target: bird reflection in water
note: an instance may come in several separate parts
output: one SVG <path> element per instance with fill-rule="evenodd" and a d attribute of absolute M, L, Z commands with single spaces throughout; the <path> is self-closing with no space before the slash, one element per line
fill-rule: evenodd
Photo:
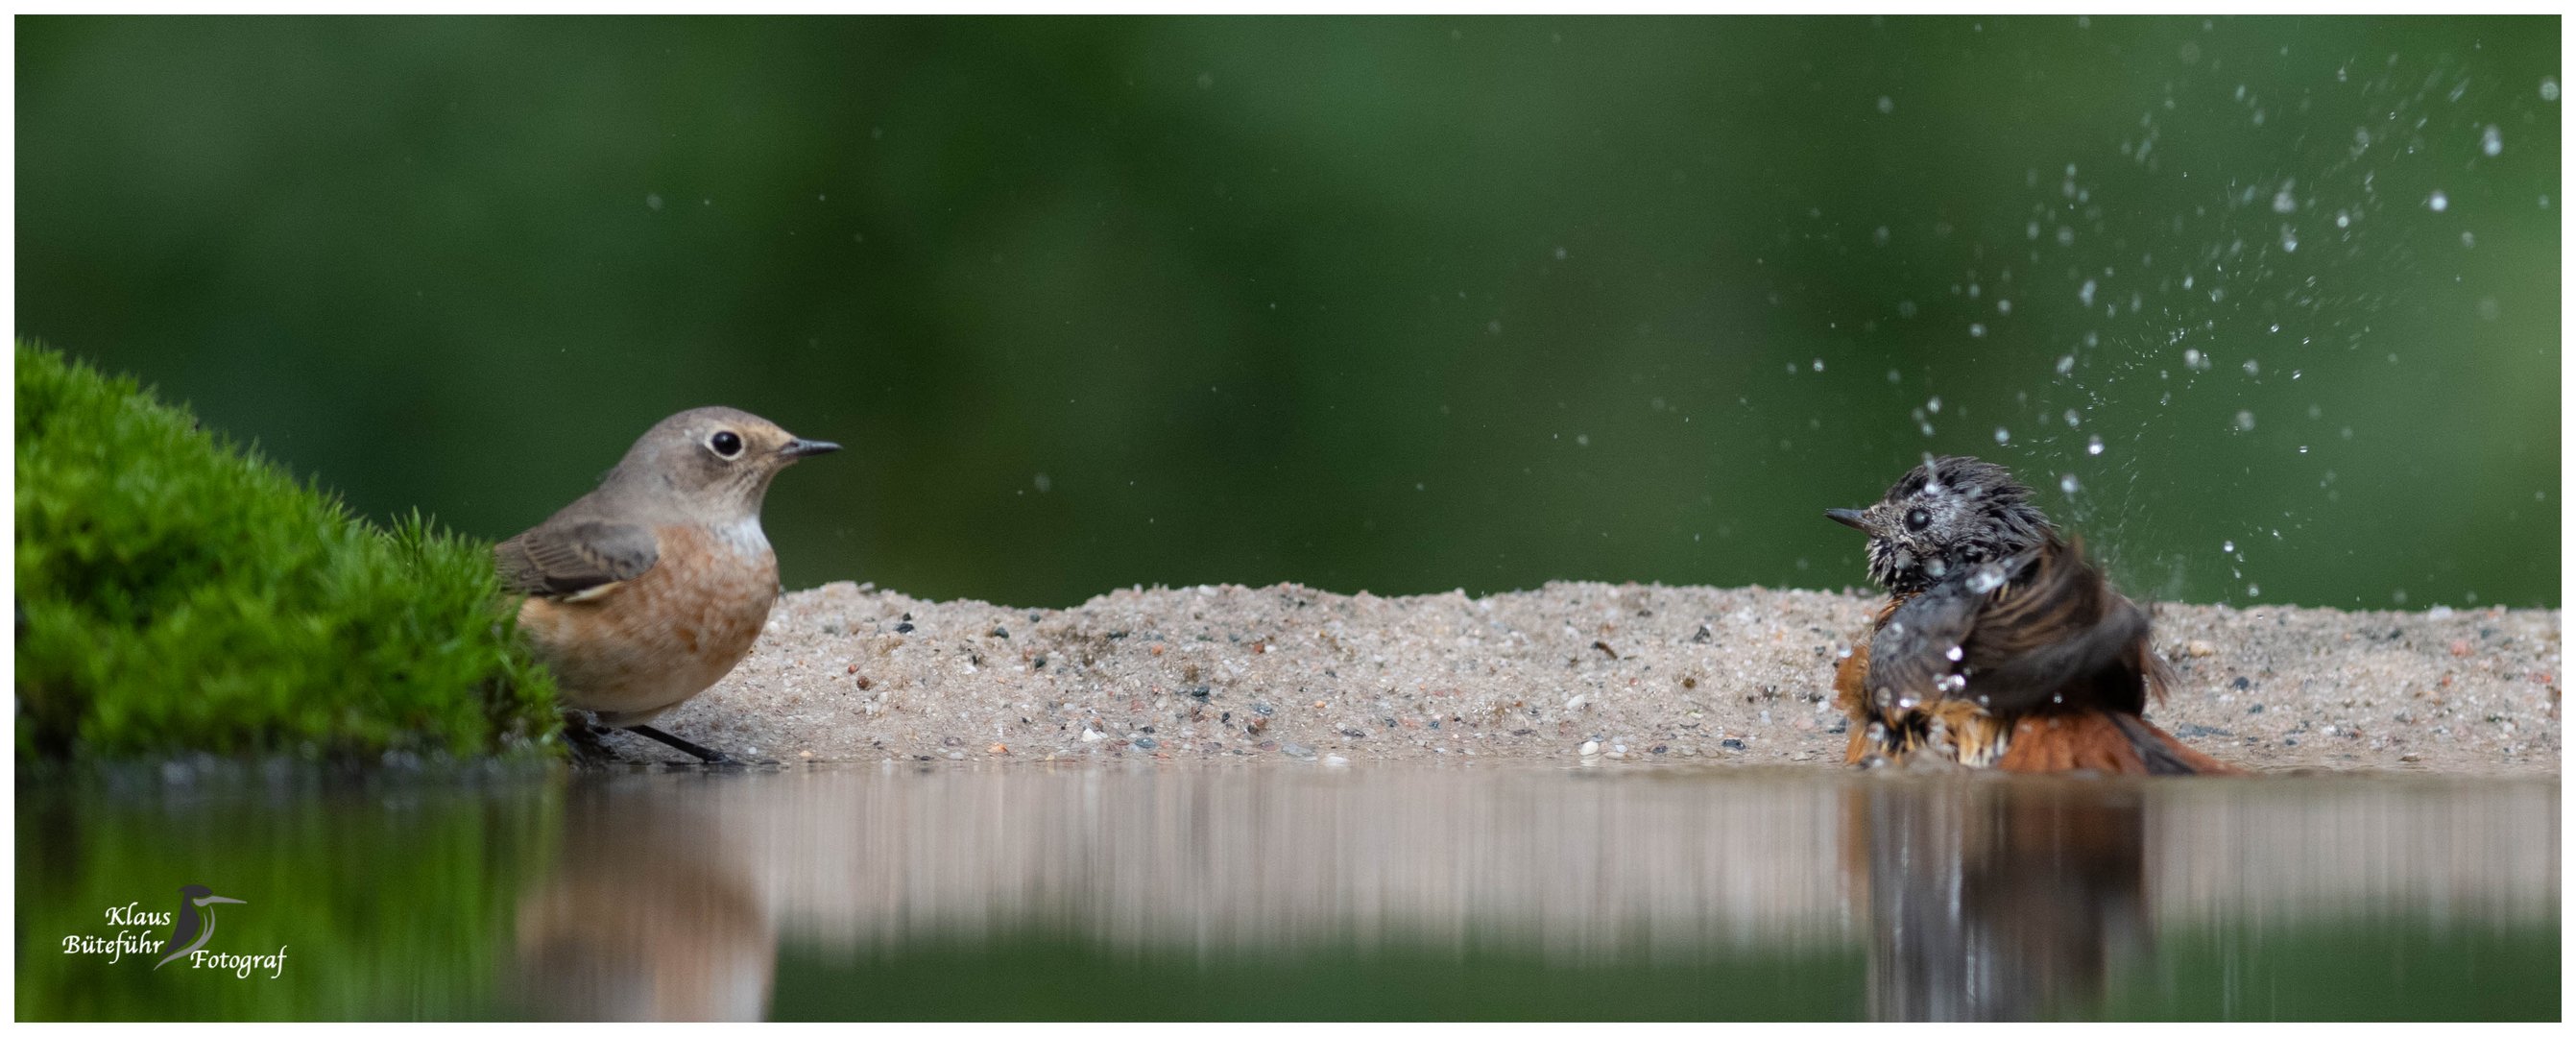
<path fill-rule="evenodd" d="M 554 872 L 521 899 L 517 914 L 517 968 L 505 982 L 534 1017 L 565 1020 L 758 1021 L 767 1015 L 777 965 L 774 915 L 747 853 L 729 851 L 716 815 L 704 799 L 678 800 L 611 785 L 577 783 L 566 793 L 564 837 Z"/>
<path fill-rule="evenodd" d="M 1846 865 L 1863 878 L 1855 905 L 1869 924 L 1869 1011 L 1877 1019 L 1916 1021 L 2014 1021 L 2087 1014 L 2103 994 L 2107 973 L 2146 959 L 2152 940 L 2146 886 L 2144 793 L 2133 784 L 2112 779 L 1973 779 L 1871 782 L 1846 790 Z"/>

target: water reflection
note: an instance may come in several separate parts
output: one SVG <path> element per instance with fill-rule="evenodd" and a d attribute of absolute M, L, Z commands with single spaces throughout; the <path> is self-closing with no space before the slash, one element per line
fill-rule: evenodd
<path fill-rule="evenodd" d="M 1040 942 L 1136 964 L 1177 956 L 1201 968 L 1318 955 L 1516 955 L 1542 970 L 1669 968 L 1866 947 L 1866 998 L 1844 1005 L 1824 982 L 1816 1013 L 1907 1019 L 2015 1019 L 2094 1014 L 2123 977 L 2152 971 L 2160 930 L 2427 913 L 2440 925 L 2554 922 L 2558 870 L 2555 786 L 2357 780 L 2109 781 L 1443 769 L 1050 770 L 1020 767 L 983 770 L 816 769 L 733 775 L 638 773 L 581 781 L 568 796 L 560 866 L 528 890 L 517 912 L 520 990 L 535 1013 L 568 1018 L 759 1018 L 780 1011 L 777 973 L 782 943 L 846 994 L 897 973 L 873 967 L 925 948 L 996 948 Z M 911 1011 L 992 1018 L 1026 972 L 960 980 L 982 991 Z M 1754 1012 L 1740 1000 L 1658 1011 L 1701 1015 Z M 1562 1003 L 1556 1018 L 1620 1015 L 1616 1006 Z M 1341 1014 L 1320 998 L 1300 1010 L 1325 1019 Z"/>
<path fill-rule="evenodd" d="M 566 796 L 564 854 L 557 869 L 521 901 L 516 916 L 517 970 L 503 984 L 540 1017 L 567 1020 L 757 1020 L 766 1012 L 776 964 L 777 935 L 758 847 L 729 846 L 708 797 L 657 795 L 646 785 L 579 782 Z"/>
<path fill-rule="evenodd" d="M 2097 1002 L 2111 966 L 2144 958 L 2152 929 L 2145 888 L 2145 791 L 2135 783 L 1971 781 L 1856 788 L 1847 792 L 1854 847 L 1866 860 L 1871 1015 L 1881 1019 L 1955 1021 L 2037 1019 L 2051 1007 Z"/>

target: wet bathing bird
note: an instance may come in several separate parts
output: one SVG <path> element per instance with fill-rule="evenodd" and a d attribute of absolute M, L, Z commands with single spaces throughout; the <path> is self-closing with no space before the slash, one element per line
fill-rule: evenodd
<path fill-rule="evenodd" d="M 206 886 L 191 884 L 181 887 L 181 900 L 170 939 L 164 947 L 165 954 L 155 966 L 155 970 L 173 961 L 198 951 L 210 940 L 215 928 L 214 904 L 245 904 L 243 900 L 216 895 Z"/>
<path fill-rule="evenodd" d="M 1852 728 L 1846 761 L 1857 764 L 1940 762 L 2026 773 L 2083 770 L 2151 774 L 2224 773 L 2234 769 L 2184 745 L 2142 717 L 2148 698 L 2161 700 L 2173 677 L 2149 645 L 2149 616 L 2115 590 L 2031 502 L 2031 491 L 1998 465 L 1967 457 L 1939 457 L 1911 470 L 1868 509 L 1829 509 L 1825 517 L 1866 533 L 1869 576 L 1891 594 L 1868 634 L 1837 667 L 1834 689 Z"/>
<path fill-rule="evenodd" d="M 651 727 L 648 721 L 717 682 L 748 654 L 781 590 L 774 553 L 759 523 L 760 506 L 775 474 L 800 459 L 837 450 L 838 444 L 798 438 L 766 419 L 732 408 L 708 407 L 676 413 L 645 432 L 595 490 L 494 549 L 503 591 L 526 596 L 518 616 L 539 657 L 556 677 L 566 705 L 593 712 L 601 725 L 634 731 L 711 763 L 731 762 L 726 756 Z M 596 744 L 586 722 L 573 725 L 576 744 Z"/>

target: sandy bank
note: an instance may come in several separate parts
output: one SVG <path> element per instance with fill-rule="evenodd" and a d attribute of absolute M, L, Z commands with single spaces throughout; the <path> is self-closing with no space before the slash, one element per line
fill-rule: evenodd
<path fill-rule="evenodd" d="M 661 726 L 720 750 L 788 761 L 1134 759 L 1297 762 L 1525 760 L 1624 766 L 1694 763 L 1836 766 L 1846 737 L 1828 701 L 1831 662 L 1866 622 L 1869 598 L 1816 591 L 1559 583 L 1485 598 L 1344 596 L 1296 586 L 1120 590 L 1066 610 L 1008 608 L 974 601 L 929 602 L 843 582 L 785 596 L 751 657 L 721 684 L 662 718 Z M 2495 609 L 2388 612 L 2166 605 L 2156 615 L 2156 642 L 2181 675 L 2177 692 L 2149 716 L 2198 749 L 2253 768 L 2552 774 L 2559 768 L 2559 612 Z M 680 758 L 636 738 L 615 741 L 629 758 Z"/>

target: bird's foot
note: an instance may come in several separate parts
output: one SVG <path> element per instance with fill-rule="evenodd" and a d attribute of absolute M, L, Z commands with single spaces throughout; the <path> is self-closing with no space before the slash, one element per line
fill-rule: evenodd
<path fill-rule="evenodd" d="M 568 711 L 563 714 L 564 737 L 575 767 L 583 769 L 597 769 L 622 760 L 601 738 L 604 729 L 591 724 L 585 713 L 577 711 Z"/>

